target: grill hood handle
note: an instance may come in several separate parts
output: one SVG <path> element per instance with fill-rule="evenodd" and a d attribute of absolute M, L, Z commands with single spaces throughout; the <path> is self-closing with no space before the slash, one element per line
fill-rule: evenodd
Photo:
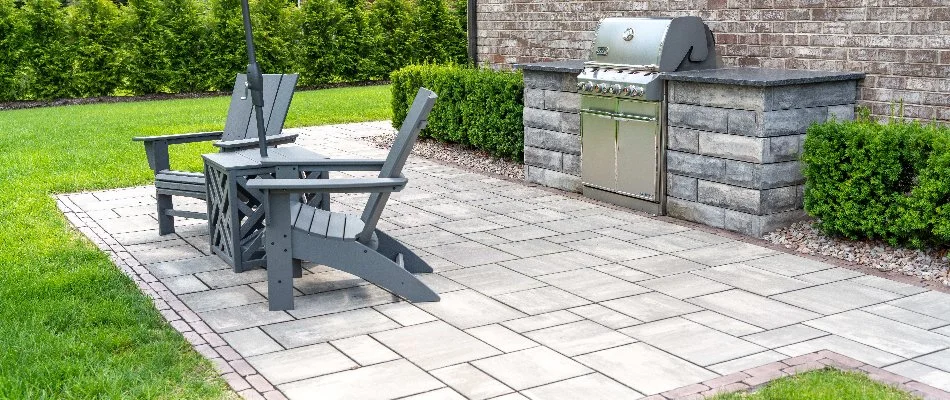
<path fill-rule="evenodd" d="M 673 71 L 684 69 L 681 66 L 691 69 L 683 64 L 694 63 L 699 63 L 707 60 L 710 56 L 715 54 L 715 48 L 714 37 L 700 17 L 675 17 L 668 28 L 660 63 L 660 70 L 665 71 Z"/>

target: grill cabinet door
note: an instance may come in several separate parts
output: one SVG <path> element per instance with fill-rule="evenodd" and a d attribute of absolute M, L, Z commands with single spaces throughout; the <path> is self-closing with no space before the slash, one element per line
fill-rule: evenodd
<path fill-rule="evenodd" d="M 609 190 L 615 190 L 616 182 L 616 121 L 608 116 L 582 112 L 581 116 L 582 128 L 582 172 L 583 184 Z"/>
<path fill-rule="evenodd" d="M 656 202 L 657 186 L 657 152 L 658 126 L 656 120 L 618 119 L 617 148 L 617 187 L 620 191 L 636 197 Z"/>

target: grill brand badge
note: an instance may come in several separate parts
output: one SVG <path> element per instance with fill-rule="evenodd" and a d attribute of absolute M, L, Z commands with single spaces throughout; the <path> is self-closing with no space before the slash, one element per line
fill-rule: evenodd
<path fill-rule="evenodd" d="M 596 55 L 599 56 L 605 56 L 608 54 L 609 48 L 606 46 L 598 46 L 596 49 Z"/>
<path fill-rule="evenodd" d="M 624 32 L 622 38 L 625 41 L 631 41 L 635 36 L 635 32 L 633 28 L 627 28 Z"/>

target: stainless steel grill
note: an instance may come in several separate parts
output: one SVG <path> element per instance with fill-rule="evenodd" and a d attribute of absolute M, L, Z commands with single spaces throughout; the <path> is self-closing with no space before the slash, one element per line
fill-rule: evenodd
<path fill-rule="evenodd" d="M 718 67 L 713 35 L 699 17 L 678 17 L 674 18 L 606 18 L 600 22 L 589 58 L 578 78 L 577 89 L 581 93 L 582 157 L 582 178 L 585 195 L 618 204 L 658 214 L 662 211 L 661 203 L 664 183 L 662 165 L 665 119 L 664 87 L 659 73 Z"/>

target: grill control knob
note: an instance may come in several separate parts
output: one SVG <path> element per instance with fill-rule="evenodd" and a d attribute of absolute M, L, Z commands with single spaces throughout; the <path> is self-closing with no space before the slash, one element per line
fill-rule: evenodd
<path fill-rule="evenodd" d="M 607 92 L 608 88 L 606 84 L 605 83 L 602 83 L 598 84 L 594 87 L 594 91 L 598 93 L 603 93 Z"/>
<path fill-rule="evenodd" d="M 588 82 L 584 82 L 581 87 L 580 90 L 588 92 L 592 91 L 594 87 L 592 83 Z"/>
<path fill-rule="evenodd" d="M 641 96 L 643 92 L 643 89 L 639 87 L 633 85 L 629 85 L 626 89 L 628 92 L 629 96 Z"/>
<path fill-rule="evenodd" d="M 608 91 L 612 94 L 619 94 L 621 91 L 621 85 L 619 84 L 615 84 L 611 86 L 610 86 Z"/>

